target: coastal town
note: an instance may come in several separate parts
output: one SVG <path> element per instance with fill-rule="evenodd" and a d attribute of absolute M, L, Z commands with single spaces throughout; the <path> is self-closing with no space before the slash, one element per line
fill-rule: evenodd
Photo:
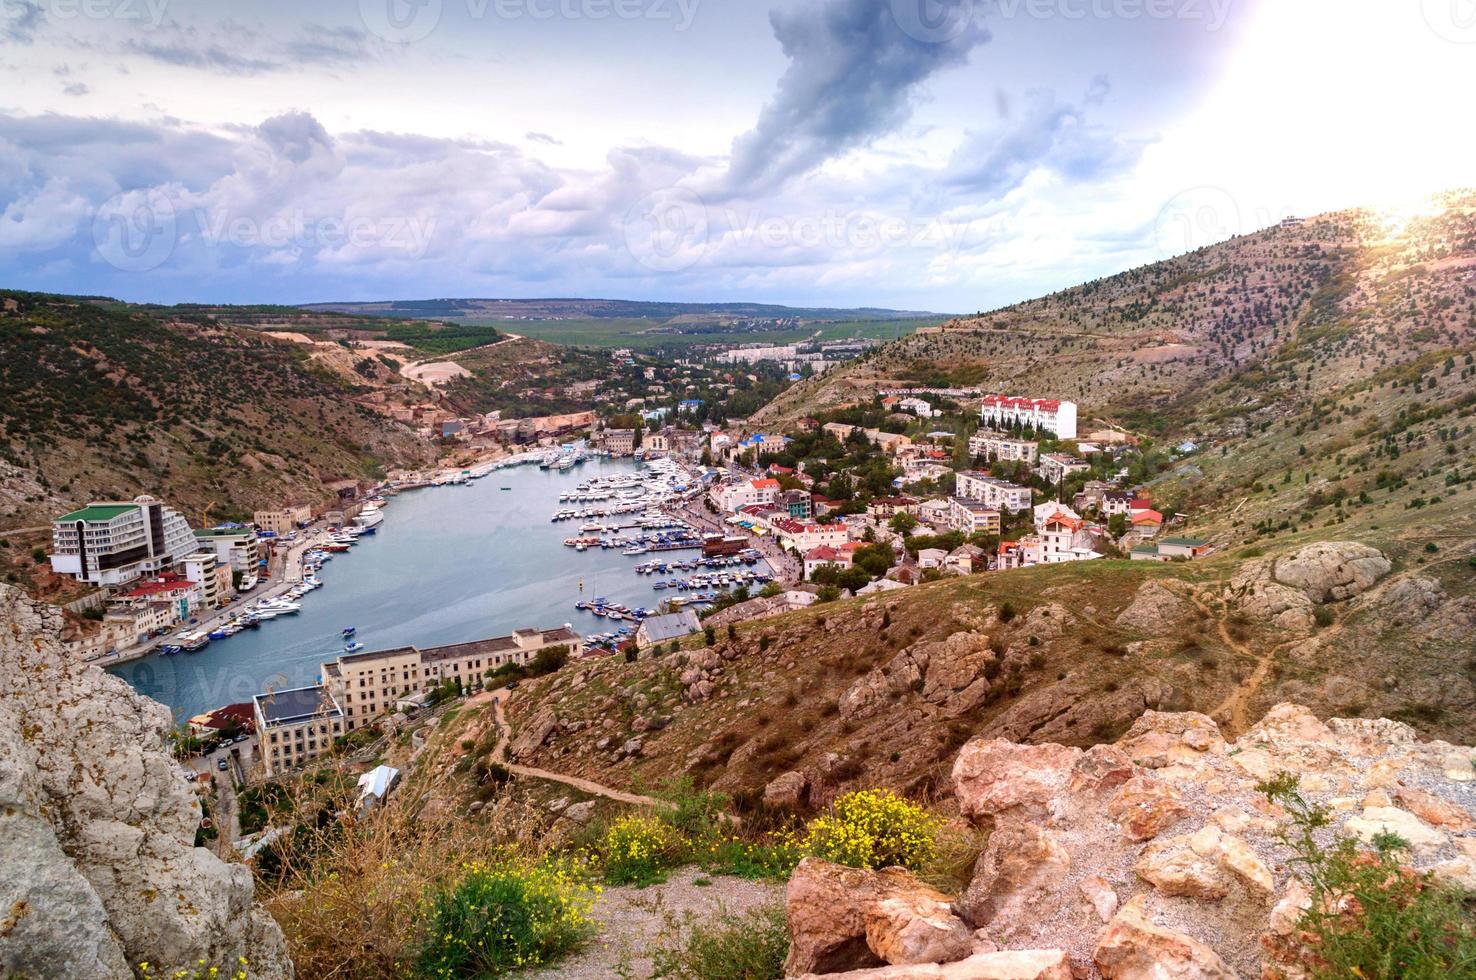
<path fill-rule="evenodd" d="M 499 420 L 463 419 L 437 427 L 448 454 L 435 470 L 395 472 L 373 485 L 341 484 L 327 505 L 294 504 L 254 513 L 250 521 L 193 529 L 183 515 L 153 497 L 94 502 L 53 521 L 50 568 L 95 588 L 81 612 L 98 625 L 69 642 L 75 656 L 109 666 L 148 656 L 189 655 L 297 612 L 325 582 L 324 565 L 382 529 L 397 494 L 467 485 L 511 467 L 533 466 L 577 479 L 550 501 L 549 524 L 568 549 L 640 559 L 625 569 L 651 588 L 650 603 L 634 604 L 592 595 L 569 596 L 570 618 L 596 626 L 507 624 L 510 634 L 440 647 L 371 650 L 350 624 L 342 628 L 343 656 L 323 663 L 315 685 L 272 690 L 189 718 L 190 737 L 207 738 L 223 729 L 251 743 L 261 776 L 303 764 L 377 718 L 424 707 L 442 685 L 477 691 L 555 647 L 558 659 L 622 655 L 633 657 L 688 635 L 848 597 L 892 591 L 948 576 L 1003 573 L 1024 567 L 1113 558 L 1147 561 L 1190 561 L 1210 551 L 1210 541 L 1177 531 L 1188 516 L 1153 499 L 1152 477 L 1198 447 L 1183 444 L 1166 453 L 1117 426 L 1079 432 L 1077 406 L 1069 401 L 951 389 L 879 391 L 873 401 L 772 432 L 691 417 L 701 403 L 688 398 L 654 415 L 635 405 L 506 425 Z M 633 470 L 578 480 L 578 469 L 593 458 L 633 460 Z"/>

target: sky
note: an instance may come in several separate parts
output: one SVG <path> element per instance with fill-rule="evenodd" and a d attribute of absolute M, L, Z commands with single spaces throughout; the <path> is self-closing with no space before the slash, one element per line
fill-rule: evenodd
<path fill-rule="evenodd" d="M 0 286 L 163 302 L 287 303 L 444 297 L 590 297 L 884 307 L 956 313 L 994 308 L 1173 255 L 1294 216 L 1353 206 L 1403 207 L 1434 191 L 1476 186 L 1476 133 L 1469 101 L 1476 82 L 1476 0 L 313 0 L 0 0 Z"/>

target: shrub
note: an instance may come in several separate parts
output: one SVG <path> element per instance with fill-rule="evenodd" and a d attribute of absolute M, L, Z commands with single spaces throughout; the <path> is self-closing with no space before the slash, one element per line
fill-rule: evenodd
<path fill-rule="evenodd" d="M 1291 818 L 1291 828 L 1280 836 L 1297 855 L 1294 862 L 1302 867 L 1313 897 L 1297 928 L 1309 936 L 1308 971 L 1317 980 L 1350 977 L 1380 980 L 1417 978 L 1423 980 L 1469 975 L 1476 960 L 1476 926 L 1465 912 L 1468 894 L 1436 882 L 1430 874 L 1411 871 L 1400 858 L 1410 845 L 1396 835 L 1382 832 L 1373 839 L 1374 851 L 1363 851 L 1348 837 L 1336 837 L 1324 847 L 1317 833 L 1333 823 L 1329 810 L 1309 803 L 1298 793 L 1298 777 L 1284 773 L 1257 787 L 1273 802 L 1284 808 Z"/>
<path fill-rule="evenodd" d="M 605 879 L 612 884 L 633 884 L 645 886 L 662 880 L 665 870 L 680 861 L 685 845 L 682 835 L 668 824 L 653 816 L 641 814 L 630 814 L 617 819 L 608 829 L 602 845 Z"/>
<path fill-rule="evenodd" d="M 1320 627 L 1326 627 L 1332 625 L 1335 620 L 1335 615 L 1332 609 L 1325 606 L 1319 606 L 1314 609 L 1313 615 L 1315 623 Z"/>
<path fill-rule="evenodd" d="M 193 967 L 179 969 L 167 974 L 155 972 L 153 964 L 146 961 L 137 964 L 137 973 L 141 980 L 247 980 L 249 971 L 249 963 L 246 957 L 242 956 L 237 959 L 235 968 L 231 969 L 205 965 L 203 961 Z"/>
<path fill-rule="evenodd" d="M 652 952 L 653 978 L 664 980 L 777 980 L 783 976 L 783 963 L 790 947 L 783 906 L 775 903 L 740 915 L 721 910 L 711 922 L 697 922 L 689 914 L 682 923 L 669 919 L 667 933 L 676 935 L 674 940 L 658 944 Z"/>
<path fill-rule="evenodd" d="M 594 894 L 571 865 L 549 862 L 533 865 L 510 858 L 497 864 L 468 863 L 458 881 L 431 896 L 422 919 L 422 937 L 414 972 L 421 977 L 472 978 L 494 976 L 549 962 L 572 949 L 593 930 L 589 916 Z"/>
<path fill-rule="evenodd" d="M 886 789 L 849 792 L 835 801 L 831 815 L 816 818 L 808 824 L 801 848 L 804 852 L 837 863 L 854 867 L 877 868 L 896 866 L 917 870 L 936 856 L 940 822 L 922 807 Z"/>
<path fill-rule="evenodd" d="M 998 618 L 1000 622 L 1007 623 L 1014 619 L 1016 615 L 1016 609 L 1010 601 L 1005 601 L 998 610 Z"/>

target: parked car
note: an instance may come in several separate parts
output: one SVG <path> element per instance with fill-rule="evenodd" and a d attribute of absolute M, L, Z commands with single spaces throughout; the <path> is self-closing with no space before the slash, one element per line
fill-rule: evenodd
<path fill-rule="evenodd" d="M 225 758 L 221 758 L 217 764 L 217 769 L 221 771 L 226 771 L 229 767 L 229 761 Z"/>

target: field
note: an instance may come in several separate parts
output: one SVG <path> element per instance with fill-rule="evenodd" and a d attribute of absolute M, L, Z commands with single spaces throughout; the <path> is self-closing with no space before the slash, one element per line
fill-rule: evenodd
<path fill-rule="evenodd" d="M 551 320 L 460 320 L 464 325 L 491 325 L 498 329 L 565 346 L 646 349 L 744 343 L 783 345 L 813 339 L 832 341 L 851 339 L 893 340 L 909 335 L 919 328 L 945 322 L 945 317 L 928 318 L 885 320 L 856 320 L 808 323 L 796 329 L 767 331 L 723 330 L 715 325 L 697 333 L 676 333 L 675 329 L 694 329 L 690 326 L 674 327 L 667 322 L 643 318 L 578 318 Z"/>

